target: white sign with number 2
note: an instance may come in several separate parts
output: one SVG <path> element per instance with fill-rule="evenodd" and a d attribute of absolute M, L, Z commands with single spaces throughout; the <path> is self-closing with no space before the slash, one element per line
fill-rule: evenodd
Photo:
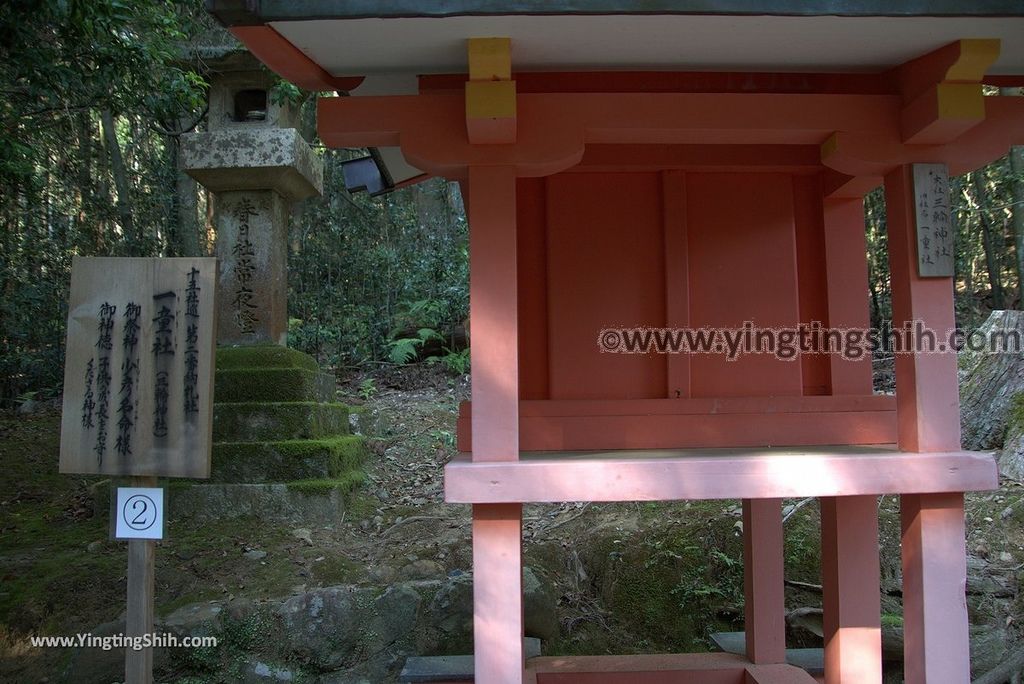
<path fill-rule="evenodd" d="M 141 488 L 117 487 L 115 539 L 163 539 L 163 498 L 164 490 L 160 488 Z"/>

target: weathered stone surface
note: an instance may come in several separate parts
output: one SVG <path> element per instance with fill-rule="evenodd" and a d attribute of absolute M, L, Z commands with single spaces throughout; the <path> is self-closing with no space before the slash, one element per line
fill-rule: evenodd
<path fill-rule="evenodd" d="M 225 54 L 222 49 L 215 57 L 215 66 L 211 66 L 204 56 L 204 62 L 213 70 L 210 79 L 208 126 L 210 130 L 259 127 L 291 128 L 295 125 L 297 118 L 297 107 L 292 103 L 271 97 L 269 93 L 275 83 L 276 78 L 248 53 L 243 57 L 236 52 Z M 253 119 L 248 112 L 240 110 L 237 98 L 239 91 L 263 91 L 263 101 L 262 118 Z"/>
<path fill-rule="evenodd" d="M 364 667 L 376 663 L 369 669 L 378 670 L 382 667 L 389 669 L 399 667 L 396 650 L 404 652 L 413 645 L 413 632 L 421 600 L 419 593 L 408 585 L 394 585 L 378 596 L 376 589 L 345 586 L 320 589 L 287 599 L 278 609 L 283 625 L 283 645 L 288 652 L 316 670 L 327 671 L 352 668 L 357 665 Z"/>
<path fill-rule="evenodd" d="M 274 190 L 251 190 L 247 191 L 225 191 L 218 194 L 216 208 L 217 237 L 215 250 L 219 263 L 217 308 L 218 320 L 217 342 L 222 345 L 286 344 L 287 322 L 287 282 L 286 278 L 288 203 Z"/>
<path fill-rule="evenodd" d="M 125 649 L 113 648 L 106 650 L 99 648 L 74 648 L 71 653 L 61 681 L 74 682 L 122 682 L 125 674 Z M 95 637 L 112 637 L 125 634 L 125 621 L 123 619 L 100 625 L 88 631 Z M 158 648 L 153 651 L 154 670 L 159 671 L 166 667 L 168 660 L 167 649 Z"/>
<path fill-rule="evenodd" d="M 295 402 L 244 402 L 240 403 L 218 403 L 214 405 L 213 430 L 214 442 L 252 442 L 309 439 L 348 434 L 350 430 L 348 405 L 336 403 Z"/>
<path fill-rule="evenodd" d="M 397 576 L 402 580 L 418 580 L 441 579 L 445 577 L 445 570 L 438 562 L 427 559 L 419 559 L 409 563 L 400 569 Z"/>
<path fill-rule="evenodd" d="M 290 669 L 284 666 L 271 664 L 256 659 L 245 662 L 242 668 L 242 684 L 263 684 L 275 682 L 291 682 L 300 680 L 298 675 Z"/>
<path fill-rule="evenodd" d="M 269 522 L 300 521 L 305 524 L 332 524 L 338 521 L 345 509 L 345 494 L 352 489 L 354 483 L 339 480 L 336 487 L 328 479 L 315 488 L 304 483 L 290 485 L 282 484 L 191 484 L 169 488 L 167 515 L 170 520 L 187 519 L 197 521 L 253 516 L 259 517 Z"/>
<path fill-rule="evenodd" d="M 958 358 L 959 369 L 962 443 L 966 449 L 995 449 L 1003 445 L 1013 410 L 1014 398 L 1024 391 L 1024 353 L 992 353 L 963 351 Z M 1024 341 L 1024 311 L 993 311 L 987 320 L 971 338 L 984 338 L 987 349 L 999 349 L 1006 336 L 1019 336 Z M 1007 340 L 1012 346 L 1013 340 Z"/>
<path fill-rule="evenodd" d="M 248 368 L 219 370 L 215 374 L 214 400 L 218 403 L 248 402 L 252 401 L 287 402 L 330 401 L 334 398 L 335 388 L 335 379 L 330 374 L 295 368 Z"/>
<path fill-rule="evenodd" d="M 455 654 L 472 652 L 473 634 L 473 587 L 471 574 L 445 579 L 426 612 L 426 627 L 430 630 L 436 630 L 438 652 Z M 550 640 L 558 635 L 559 629 L 555 603 L 550 585 L 531 568 L 524 567 L 523 589 L 524 609 L 524 631 L 526 636 Z"/>
<path fill-rule="evenodd" d="M 273 190 L 292 202 L 320 194 L 323 186 L 323 164 L 296 129 L 251 126 L 238 127 L 202 133 L 191 133 L 182 135 L 182 169 L 212 192 L 220 193 L 243 190 Z"/>
<path fill-rule="evenodd" d="M 557 637 L 559 632 L 559 624 L 556 612 L 555 600 L 550 583 L 528 566 L 523 569 L 524 629 L 526 635 L 548 640 Z"/>
<path fill-rule="evenodd" d="M 301 480 L 344 477 L 358 470 L 364 460 L 366 453 L 365 443 L 361 437 L 352 435 L 313 440 L 293 440 L 269 442 L 237 442 L 215 443 L 213 448 L 211 480 L 215 482 L 241 482 L 254 484 L 269 482 L 287 482 Z"/>
<path fill-rule="evenodd" d="M 222 626 L 222 616 L 223 606 L 216 602 L 186 605 L 175 611 L 162 620 L 162 626 L 167 632 L 175 634 L 180 637 L 209 636 L 214 635 Z"/>
<path fill-rule="evenodd" d="M 1024 483 L 1024 393 L 1018 393 L 1011 403 L 1008 420 L 1005 440 L 997 458 L 1000 475 Z"/>

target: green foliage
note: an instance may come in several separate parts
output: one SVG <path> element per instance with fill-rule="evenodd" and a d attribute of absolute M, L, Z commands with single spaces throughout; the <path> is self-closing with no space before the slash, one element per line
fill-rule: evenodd
<path fill-rule="evenodd" d="M 366 378 L 360 383 L 358 391 L 361 398 L 365 400 L 368 400 L 375 396 L 378 390 L 373 378 Z"/>
<path fill-rule="evenodd" d="M 271 88 L 269 94 L 271 101 L 275 104 L 279 105 L 299 103 L 303 96 L 302 91 L 296 86 L 290 82 L 278 79 Z"/>
<path fill-rule="evenodd" d="M 438 332 L 430 328 L 420 328 L 416 333 L 416 337 L 404 338 L 399 338 L 388 343 L 389 347 L 389 358 L 393 363 L 402 364 L 406 364 L 415 359 L 420 348 L 427 342 L 431 340 L 442 340 L 443 338 Z"/>
<path fill-rule="evenodd" d="M 442 358 L 442 362 L 445 368 L 454 375 L 465 375 L 469 373 L 470 369 L 470 349 L 466 348 L 458 352 L 449 352 Z"/>
<path fill-rule="evenodd" d="M 195 120 L 199 117 L 206 84 L 186 57 L 186 41 L 206 20 L 199 0 L 151 3 L 140 0 L 10 0 L 0 4 L 0 320 L 0 405 L 12 405 L 13 398 L 30 389 L 44 396 L 55 394 L 61 385 L 67 292 L 73 255 L 157 255 L 182 253 L 174 196 L 176 134 L 181 119 Z M 110 151 L 117 147 L 121 165 L 115 164 Z M 119 195 L 117 180 L 128 195 Z"/>
<path fill-rule="evenodd" d="M 451 431 L 437 428 L 430 430 L 429 436 L 434 440 L 435 448 L 441 447 L 454 448 L 456 444 L 456 437 Z"/>
<path fill-rule="evenodd" d="M 289 261 L 289 314 L 302 323 L 293 325 L 290 343 L 331 365 L 359 365 L 390 360 L 403 363 L 412 359 L 425 338 L 418 333 L 422 329 L 441 332 L 464 320 L 468 314 L 468 260 L 466 224 L 457 185 L 436 178 L 374 199 L 364 194 L 350 195 L 341 188 L 341 162 L 353 155 L 349 151 L 324 150 L 326 196 L 306 202 L 301 220 L 293 224 Z"/>

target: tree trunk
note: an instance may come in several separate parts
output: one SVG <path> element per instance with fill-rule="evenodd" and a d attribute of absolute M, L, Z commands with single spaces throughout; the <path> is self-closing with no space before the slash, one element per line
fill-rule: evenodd
<path fill-rule="evenodd" d="M 1024 306 L 1024 145 L 1016 145 L 1011 147 L 1009 154 L 1009 161 L 1012 177 L 1010 185 L 1011 193 L 1011 226 L 1015 248 L 1015 265 L 1018 284 L 1018 306 Z M 1000 88 L 1000 96 L 1024 96 L 1024 88 Z"/>
<path fill-rule="evenodd" d="M 111 171 L 114 181 L 117 197 L 116 205 L 122 230 L 129 243 L 129 247 L 134 250 L 141 248 L 141 236 L 137 234 L 133 218 L 130 200 L 129 182 L 120 146 L 117 138 L 114 118 L 110 110 L 103 110 L 101 114 L 101 121 L 104 140 L 108 153 Z"/>
<path fill-rule="evenodd" d="M 203 250 L 200 239 L 200 233 L 197 183 L 181 169 L 181 147 L 179 138 L 173 137 L 168 139 L 167 144 L 170 149 L 169 157 L 175 177 L 175 212 L 176 240 L 175 249 L 180 256 L 203 256 Z"/>
<path fill-rule="evenodd" d="M 988 213 L 988 197 L 984 182 L 983 170 L 971 173 L 978 207 L 978 211 L 982 234 L 985 259 L 991 291 L 994 310 L 1004 309 L 1004 299 L 998 260 L 998 244 L 995 239 L 994 232 Z"/>
<path fill-rule="evenodd" d="M 1016 258 L 1015 262 L 1018 281 L 1018 306 L 1024 306 L 1024 144 L 1011 147 L 1009 158 L 1012 177 L 1011 186 L 1011 205 L 1012 227 Z"/>
<path fill-rule="evenodd" d="M 966 449 L 996 449 L 1002 446 L 1007 429 L 1008 419 L 1013 410 L 1015 396 L 1024 391 L 1024 354 L 963 350 L 960 356 L 960 388 L 962 440 Z M 994 311 L 987 320 L 972 337 L 976 342 L 984 338 L 986 349 L 997 344 L 1004 335 L 1015 336 L 1024 341 L 1024 312 L 1012 311 Z M 1010 338 L 1008 344 L 1014 344 Z"/>

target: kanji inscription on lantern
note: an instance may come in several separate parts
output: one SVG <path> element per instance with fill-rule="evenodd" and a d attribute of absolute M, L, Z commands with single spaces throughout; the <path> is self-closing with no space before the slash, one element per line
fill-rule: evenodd
<path fill-rule="evenodd" d="M 69 307 L 61 446 L 60 471 L 68 473 L 178 477 L 208 477 L 210 461 L 213 363 L 215 336 L 215 284 L 217 280 L 217 260 L 213 258 L 78 258 L 74 259 Z"/>
<path fill-rule="evenodd" d="M 955 232 L 952 221 L 948 169 L 944 164 L 913 164 L 913 180 L 916 215 L 918 272 L 921 277 L 950 277 L 954 275 Z"/>
<path fill-rule="evenodd" d="M 254 333 L 259 320 L 253 287 L 253 279 L 256 270 L 254 245 L 250 239 L 250 218 L 258 213 L 251 201 L 244 199 L 235 206 L 233 213 L 238 226 L 236 242 L 232 250 L 236 260 L 234 268 L 235 288 L 233 293 L 234 317 L 239 333 L 246 334 Z"/>

